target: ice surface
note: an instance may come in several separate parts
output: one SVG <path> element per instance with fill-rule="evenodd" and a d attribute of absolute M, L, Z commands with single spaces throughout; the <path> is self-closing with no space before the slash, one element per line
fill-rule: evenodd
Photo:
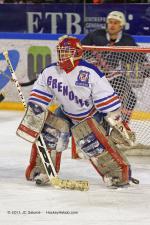
<path fill-rule="evenodd" d="M 31 144 L 21 139 L 14 134 L 23 114 L 22 112 L 0 111 L 0 225 L 83 225 L 150 225 L 150 157 L 129 157 L 133 170 L 134 177 L 140 179 L 140 184 L 128 188 L 112 190 L 104 186 L 102 180 L 89 163 L 85 160 L 72 160 L 70 156 L 71 154 L 69 149 L 63 153 L 62 163 L 60 177 L 62 178 L 79 179 L 88 180 L 90 184 L 90 190 L 86 192 L 56 189 L 52 187 L 38 187 L 33 183 L 25 180 L 24 173 L 26 167 L 29 159 Z"/>

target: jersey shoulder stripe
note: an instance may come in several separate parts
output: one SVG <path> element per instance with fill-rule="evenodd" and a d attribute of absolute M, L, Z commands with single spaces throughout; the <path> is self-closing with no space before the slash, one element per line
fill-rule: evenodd
<path fill-rule="evenodd" d="M 104 72 L 103 74 L 97 67 L 90 63 L 86 61 L 81 59 L 78 65 L 80 66 L 84 66 L 95 71 L 101 78 L 104 76 Z"/>
<path fill-rule="evenodd" d="M 43 71 L 49 68 L 57 66 L 57 63 L 55 62 L 51 64 L 44 68 L 41 72 L 42 74 L 43 72 Z"/>

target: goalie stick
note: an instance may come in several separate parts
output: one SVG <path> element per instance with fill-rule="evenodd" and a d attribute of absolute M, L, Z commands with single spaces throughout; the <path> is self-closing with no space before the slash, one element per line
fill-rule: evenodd
<path fill-rule="evenodd" d="M 29 86 L 34 84 L 34 82 L 38 79 L 34 79 L 28 82 L 26 82 L 22 83 L 24 82 L 20 83 L 21 88 L 22 87 L 24 87 Z"/>
<path fill-rule="evenodd" d="M 0 102 L 2 102 L 5 98 L 5 97 L 4 93 L 0 93 Z"/>
<path fill-rule="evenodd" d="M 26 82 L 21 82 L 19 83 L 21 87 L 24 87 L 33 85 L 34 83 L 37 79 L 33 79 L 33 80 Z M 5 77 L 12 81 L 13 81 L 13 78 L 11 77 L 1 70 L 0 71 L 0 75 Z"/>
<path fill-rule="evenodd" d="M 68 189 L 78 190 L 85 191 L 89 189 L 89 186 L 88 181 L 82 181 L 76 180 L 78 181 L 72 180 L 66 180 L 59 178 L 57 174 L 51 158 L 49 154 L 48 155 L 48 151 L 42 136 L 41 134 L 36 142 L 36 144 L 37 148 L 42 161 L 47 175 L 49 179 L 49 181 L 52 186 L 61 188 Z M 26 102 L 21 90 L 21 87 L 18 81 L 11 63 L 8 55 L 8 51 L 4 51 L 3 54 L 8 65 L 8 67 L 12 76 L 12 80 L 14 81 L 16 87 L 20 98 L 25 109 L 27 108 Z"/>

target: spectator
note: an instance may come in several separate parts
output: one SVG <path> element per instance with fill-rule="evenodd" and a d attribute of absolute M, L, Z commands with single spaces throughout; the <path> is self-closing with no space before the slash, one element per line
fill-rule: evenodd
<path fill-rule="evenodd" d="M 108 14 L 108 15 L 106 19 L 106 26 L 107 24 L 106 30 L 97 30 L 91 33 L 87 34 L 81 42 L 84 45 L 106 46 L 135 46 L 137 45 L 134 40 L 130 35 L 125 33 L 123 30 L 125 26 L 126 22 L 126 21 L 125 17 L 123 13 L 118 11 L 113 11 Z M 110 78 L 106 76 L 109 80 L 114 89 L 120 98 L 122 102 L 122 115 L 125 125 L 129 121 L 131 113 L 135 106 L 136 102 L 136 97 L 126 76 L 122 76 L 122 74 L 120 71 L 120 76 L 115 77 L 114 75 Z M 118 65 L 114 64 L 114 57 L 115 57 L 114 53 L 108 53 L 108 52 L 100 56 L 101 52 L 97 58 L 98 61 L 98 58 L 102 61 L 102 57 L 105 62 L 107 62 L 107 66 L 111 67 L 114 71 Z M 120 60 L 124 61 L 124 58 L 120 59 Z M 129 62 L 124 62 L 127 63 Z"/>
<path fill-rule="evenodd" d="M 137 34 L 140 35 L 150 35 L 150 7 L 149 7 L 145 10 L 145 14 L 140 18 L 140 20 L 141 21 L 138 27 Z"/>

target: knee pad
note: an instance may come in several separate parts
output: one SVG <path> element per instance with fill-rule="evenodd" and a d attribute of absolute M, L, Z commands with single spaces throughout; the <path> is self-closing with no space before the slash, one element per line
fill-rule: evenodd
<path fill-rule="evenodd" d="M 49 113 L 43 128 L 42 131 L 42 135 L 45 142 L 46 146 L 52 150 L 57 150 L 58 152 L 65 151 L 63 150 L 67 149 L 70 135 L 70 130 L 68 122 L 61 118 L 50 112 Z"/>

